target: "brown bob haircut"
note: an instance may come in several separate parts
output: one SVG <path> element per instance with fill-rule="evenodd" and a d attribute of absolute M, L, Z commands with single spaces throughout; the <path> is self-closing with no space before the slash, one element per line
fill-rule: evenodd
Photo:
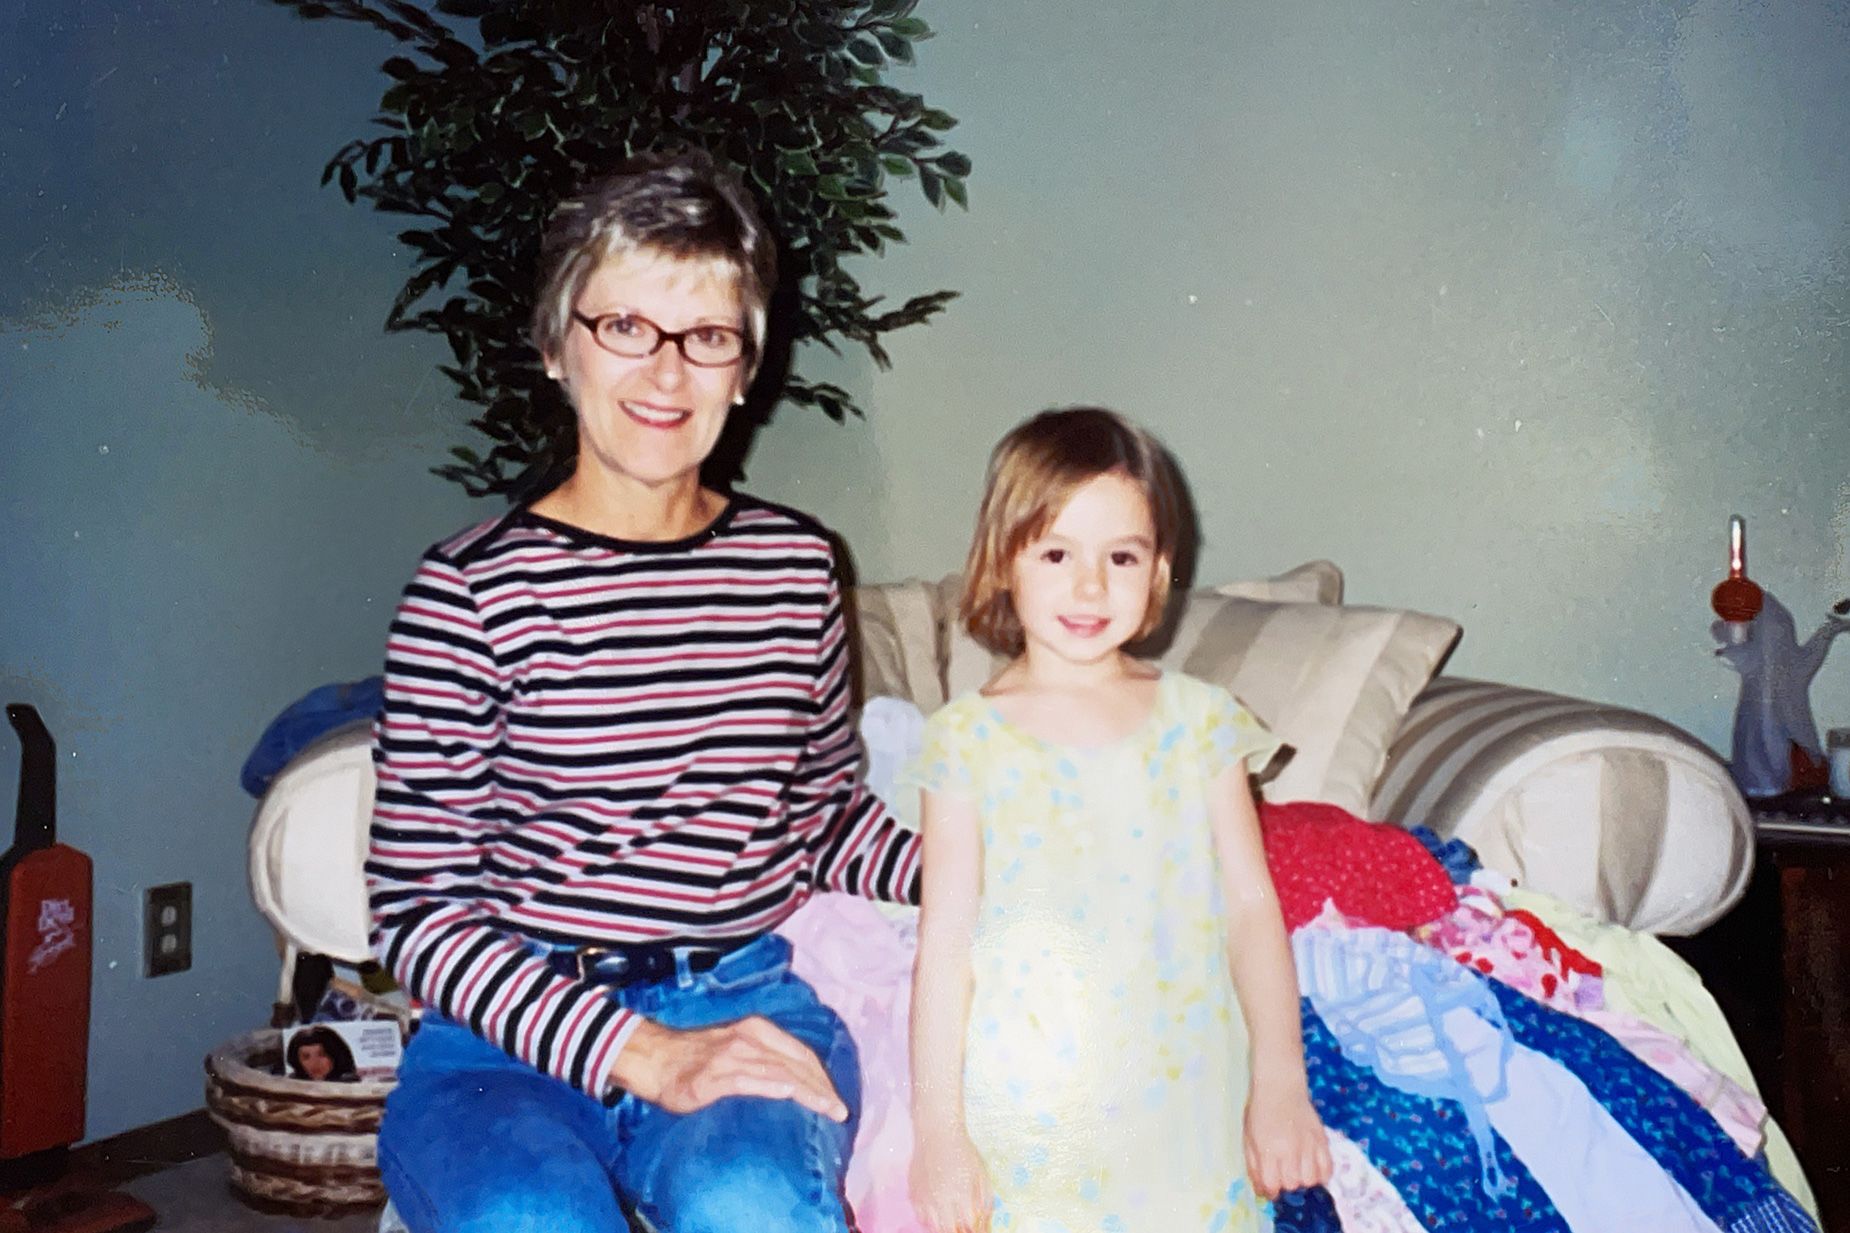
<path fill-rule="evenodd" d="M 1161 623 L 1167 602 L 1182 521 L 1180 492 L 1171 462 L 1161 446 L 1146 432 L 1112 411 L 1089 406 L 1045 411 L 1020 424 L 1001 440 L 991 456 L 975 533 L 964 572 L 958 615 L 973 638 L 994 653 L 1019 656 L 1026 644 L 1010 595 L 1014 562 L 1020 553 L 1051 526 L 1075 491 L 1099 476 L 1116 473 L 1132 481 L 1146 496 L 1154 528 L 1156 564 L 1146 614 L 1132 641 L 1148 636 Z"/>

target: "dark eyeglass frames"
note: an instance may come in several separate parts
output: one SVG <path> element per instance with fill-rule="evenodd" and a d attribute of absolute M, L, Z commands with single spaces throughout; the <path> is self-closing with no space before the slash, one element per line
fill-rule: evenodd
<path fill-rule="evenodd" d="M 595 341 L 605 350 L 624 358 L 644 358 L 654 355 L 664 343 L 673 343 L 688 364 L 700 367 L 723 367 L 738 362 L 746 351 L 744 332 L 732 327 L 710 324 L 700 325 L 678 332 L 668 331 L 639 314 L 624 312 L 604 314 L 593 317 L 574 311 L 572 317 L 590 331 Z"/>

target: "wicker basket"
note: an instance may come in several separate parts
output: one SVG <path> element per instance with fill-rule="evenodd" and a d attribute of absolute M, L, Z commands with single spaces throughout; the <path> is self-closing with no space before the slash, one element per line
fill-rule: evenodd
<path fill-rule="evenodd" d="M 232 1185 L 255 1206 L 306 1216 L 335 1214 L 382 1205 L 386 1197 L 376 1164 L 376 1136 L 392 1081 L 327 1084 L 273 1074 L 281 1056 L 281 1032 L 266 1030 L 243 1034 L 222 1044 L 205 1058 L 207 1109 L 227 1135 Z"/>

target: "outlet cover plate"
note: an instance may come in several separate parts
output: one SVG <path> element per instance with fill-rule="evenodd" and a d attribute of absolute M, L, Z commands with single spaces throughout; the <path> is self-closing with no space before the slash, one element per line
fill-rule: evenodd
<path fill-rule="evenodd" d="M 144 902 L 144 971 L 146 976 L 155 977 L 189 970 L 191 965 L 191 926 L 192 888 L 191 883 L 181 882 L 148 888 Z"/>

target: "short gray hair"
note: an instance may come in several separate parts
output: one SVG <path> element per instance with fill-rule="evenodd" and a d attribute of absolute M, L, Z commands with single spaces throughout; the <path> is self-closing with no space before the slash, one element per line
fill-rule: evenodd
<path fill-rule="evenodd" d="M 708 263 L 734 278 L 748 347 L 745 376 L 749 380 L 763 357 L 768 303 L 776 282 L 776 244 L 741 182 L 701 150 L 668 155 L 647 155 L 630 160 L 558 205 L 542 238 L 539 285 L 529 337 L 543 356 L 557 356 L 572 325 L 572 313 L 586 282 L 602 264 L 637 254 Z"/>

